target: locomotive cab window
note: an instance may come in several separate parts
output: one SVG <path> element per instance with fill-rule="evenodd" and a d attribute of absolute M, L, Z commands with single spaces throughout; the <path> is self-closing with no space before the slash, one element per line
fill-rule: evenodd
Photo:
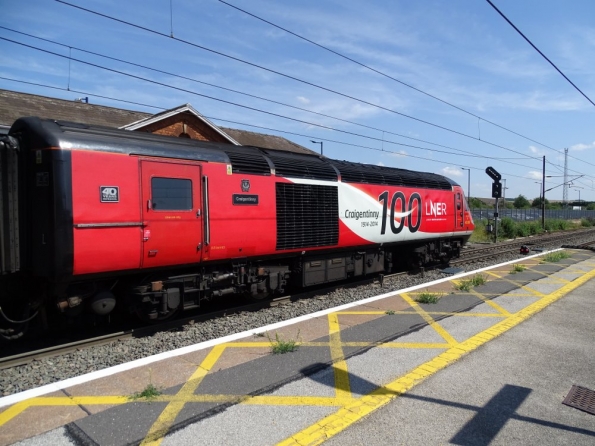
<path fill-rule="evenodd" d="M 153 177 L 151 180 L 151 195 L 152 199 L 151 207 L 155 210 L 190 210 L 193 208 L 192 191 L 192 181 L 188 179 L 167 178 Z"/>

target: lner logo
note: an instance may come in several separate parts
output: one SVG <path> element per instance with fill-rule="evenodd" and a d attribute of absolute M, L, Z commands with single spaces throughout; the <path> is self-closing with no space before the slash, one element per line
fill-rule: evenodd
<path fill-rule="evenodd" d="M 119 186 L 100 186 L 100 202 L 119 202 Z"/>

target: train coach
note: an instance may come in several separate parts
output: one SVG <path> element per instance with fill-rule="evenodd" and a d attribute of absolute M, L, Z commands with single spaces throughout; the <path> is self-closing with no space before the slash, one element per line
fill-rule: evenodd
<path fill-rule="evenodd" d="M 31 318 L 50 309 L 72 317 L 88 312 L 106 316 L 117 306 L 127 308 L 148 320 L 162 320 L 181 310 L 199 307 L 202 301 L 231 294 L 243 294 L 258 300 L 293 287 L 304 287 L 390 271 L 398 265 L 420 266 L 432 262 L 446 262 L 458 254 L 474 228 L 461 187 L 450 179 L 434 174 L 334 160 L 320 156 L 207 142 L 35 118 L 17 119 L 0 144 L 0 336 L 8 340 L 21 336 Z"/>

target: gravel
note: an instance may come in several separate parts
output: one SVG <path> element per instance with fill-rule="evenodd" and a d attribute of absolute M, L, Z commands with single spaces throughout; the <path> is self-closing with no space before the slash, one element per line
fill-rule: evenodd
<path fill-rule="evenodd" d="M 91 347 L 72 353 L 50 358 L 24 365 L 2 370 L 0 374 L 0 395 L 5 396 L 141 358 L 193 344 L 248 330 L 256 330 L 262 326 L 315 312 L 391 291 L 425 283 L 446 277 L 441 271 L 425 271 L 424 278 L 419 275 L 409 275 L 392 278 L 385 278 L 383 288 L 377 283 L 352 288 L 338 289 L 328 294 L 254 312 L 245 312 L 203 322 L 187 325 L 181 331 L 169 332 L 161 332 L 149 337 L 114 342 L 104 345 Z M 496 255 L 489 261 L 477 262 L 461 269 L 470 271 L 519 258 L 519 255 L 506 254 Z M 584 234 L 566 242 L 576 244 L 592 240 L 592 236 Z M 560 248 L 560 243 L 539 245 L 547 249 Z"/>

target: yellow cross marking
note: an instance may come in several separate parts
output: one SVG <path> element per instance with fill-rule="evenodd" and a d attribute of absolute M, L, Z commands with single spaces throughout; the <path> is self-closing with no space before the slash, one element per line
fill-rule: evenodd
<path fill-rule="evenodd" d="M 348 369 L 347 368 L 347 362 L 345 359 L 341 342 L 340 331 L 340 325 L 338 320 L 338 316 L 335 312 L 328 315 L 329 326 L 330 346 L 331 359 L 333 364 L 336 397 L 341 398 L 351 398 L 351 394 Z"/>
<path fill-rule="evenodd" d="M 177 416 L 182 409 L 189 397 L 193 395 L 195 391 L 202 381 L 225 350 L 225 345 L 221 345 L 213 347 L 201 364 L 187 382 L 183 386 L 177 394 L 176 399 L 169 403 L 153 425 L 151 427 L 146 437 L 140 444 L 145 445 L 158 446 L 174 422 Z"/>
<path fill-rule="evenodd" d="M 451 346 L 455 346 L 459 343 L 442 327 L 424 310 L 406 293 L 404 293 L 401 296 L 432 328 Z"/>
<path fill-rule="evenodd" d="M 510 314 L 508 311 L 496 303 L 492 300 L 486 298 L 475 290 L 471 289 L 469 293 L 475 296 L 494 309 L 500 313 L 500 315 L 504 315 L 505 316 Z"/>

